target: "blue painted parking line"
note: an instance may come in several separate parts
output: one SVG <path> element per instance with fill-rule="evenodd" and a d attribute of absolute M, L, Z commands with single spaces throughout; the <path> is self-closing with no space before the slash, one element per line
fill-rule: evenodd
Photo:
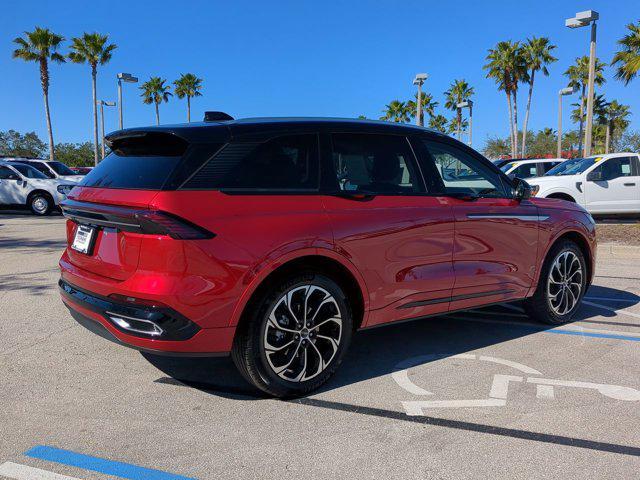
<path fill-rule="evenodd" d="M 134 465 L 78 453 L 72 451 L 46 446 L 36 446 L 24 453 L 27 456 L 39 459 L 63 464 L 114 476 L 134 480 L 196 480 L 192 478 Z"/>

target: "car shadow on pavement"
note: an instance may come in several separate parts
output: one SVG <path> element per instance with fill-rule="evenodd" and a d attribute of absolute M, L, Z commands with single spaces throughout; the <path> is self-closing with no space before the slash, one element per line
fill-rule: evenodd
<path fill-rule="evenodd" d="M 334 377 L 318 390 L 313 395 L 392 373 L 400 362 L 412 357 L 428 355 L 454 355 L 472 351 L 545 331 L 554 327 L 532 322 L 515 303 L 508 306 L 498 305 L 476 310 L 429 318 L 360 331 L 354 336 L 349 352 Z M 187 386 L 218 396 L 247 400 L 268 398 L 243 380 L 230 358 L 174 358 L 144 353 L 143 357 L 168 376 L 157 379 L 157 383 Z M 614 322 L 591 320 L 598 316 L 613 317 L 617 311 L 640 303 L 640 296 L 621 290 L 593 285 L 587 293 L 588 301 L 601 305 L 606 302 L 605 308 L 582 303 L 573 323 L 586 322 L 635 327 L 640 335 L 640 322 Z M 607 328 L 602 326 L 588 325 L 588 328 Z M 618 301 L 608 301 L 614 298 Z"/>

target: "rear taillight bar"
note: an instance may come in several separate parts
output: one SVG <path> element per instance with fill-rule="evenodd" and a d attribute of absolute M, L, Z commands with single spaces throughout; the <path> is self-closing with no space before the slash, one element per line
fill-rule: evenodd
<path fill-rule="evenodd" d="M 155 235 L 166 235 L 178 240 L 186 240 L 209 239 L 215 237 L 215 234 L 187 220 L 173 214 L 158 210 L 146 210 L 117 206 L 96 204 L 67 199 L 61 203 L 63 215 L 77 223 L 100 227 L 115 228 L 122 231 Z"/>

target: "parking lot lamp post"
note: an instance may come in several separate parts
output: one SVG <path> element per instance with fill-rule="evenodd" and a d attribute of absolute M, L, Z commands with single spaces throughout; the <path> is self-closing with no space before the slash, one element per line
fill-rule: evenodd
<path fill-rule="evenodd" d="M 138 83 L 138 78 L 133 76 L 128 73 L 117 73 L 118 85 L 118 97 L 119 119 L 119 129 L 123 129 L 123 117 L 122 82 L 133 83 Z"/>
<path fill-rule="evenodd" d="M 413 84 L 417 86 L 418 90 L 417 94 L 416 113 L 416 123 L 419 127 L 423 125 L 422 118 L 422 86 L 428 77 L 427 73 L 418 73 L 413 80 Z"/>
<path fill-rule="evenodd" d="M 473 101 L 471 100 L 467 100 L 457 104 L 456 106 L 458 109 L 467 108 L 469 109 L 469 119 L 468 140 L 468 145 L 471 146 L 472 144 L 472 117 Z M 457 126 L 460 130 L 461 126 L 461 125 Z"/>
<path fill-rule="evenodd" d="M 104 111 L 104 106 L 112 107 L 116 105 L 116 102 L 111 102 L 100 100 L 96 103 L 98 103 L 100 107 L 101 123 L 101 158 L 104 159 L 105 157 L 105 132 Z"/>
<path fill-rule="evenodd" d="M 593 125 L 594 80 L 595 73 L 596 37 L 596 22 L 599 18 L 598 12 L 591 10 L 578 12 L 574 18 L 566 19 L 565 26 L 571 28 L 579 28 L 585 26 L 591 25 L 588 84 L 587 93 L 587 114 L 585 131 L 584 154 L 585 157 L 591 154 L 592 131 Z"/>
<path fill-rule="evenodd" d="M 569 95 L 574 93 L 578 90 L 578 86 L 572 87 L 566 87 L 559 90 L 558 118 L 558 125 L 557 134 L 558 138 L 557 143 L 557 158 L 561 158 L 562 149 L 561 145 L 562 141 L 562 96 Z"/>

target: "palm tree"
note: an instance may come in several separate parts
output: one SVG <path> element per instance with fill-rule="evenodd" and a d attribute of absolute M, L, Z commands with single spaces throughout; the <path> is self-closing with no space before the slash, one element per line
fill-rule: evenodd
<path fill-rule="evenodd" d="M 98 65 L 103 65 L 109 62 L 112 56 L 113 49 L 117 48 L 115 44 L 107 44 L 108 35 L 102 35 L 96 32 L 91 33 L 85 33 L 80 37 L 76 37 L 72 38 L 71 52 L 67 55 L 71 61 L 79 64 L 88 63 L 91 69 L 93 109 L 94 137 L 94 161 L 97 166 L 99 157 L 98 150 L 98 127 L 97 104 L 97 91 L 96 82 Z"/>
<path fill-rule="evenodd" d="M 156 120 L 157 125 L 160 125 L 159 104 L 163 102 L 167 103 L 172 94 L 170 91 L 170 86 L 165 85 L 166 80 L 159 77 L 150 77 L 150 79 L 139 87 L 143 92 L 141 95 L 145 104 L 155 104 Z"/>
<path fill-rule="evenodd" d="M 455 125 L 457 129 L 457 138 L 460 139 L 461 129 L 464 124 L 462 118 L 461 108 L 456 107 L 459 103 L 470 99 L 474 92 L 474 88 L 469 85 L 464 79 L 457 79 L 452 82 L 449 88 L 445 93 L 445 108 L 456 112 L 456 118 L 454 123 L 453 119 L 451 123 Z"/>
<path fill-rule="evenodd" d="M 627 85 L 637 74 L 640 69 L 640 20 L 635 24 L 628 24 L 627 29 L 629 30 L 628 34 L 616 42 L 624 48 L 614 55 L 611 65 L 617 65 L 616 78 L 623 81 Z"/>
<path fill-rule="evenodd" d="M 515 60 L 520 49 L 519 44 L 511 41 L 501 41 L 492 49 L 490 49 L 486 59 L 489 62 L 483 67 L 487 72 L 486 78 L 493 78 L 497 85 L 499 90 L 504 91 L 507 99 L 509 119 L 511 144 L 511 153 L 513 159 L 517 156 L 517 130 L 514 129 L 513 114 L 512 94 L 517 85 L 517 78 L 520 76 L 513 71 L 517 63 Z"/>
<path fill-rule="evenodd" d="M 461 117 L 456 116 L 451 119 L 448 124 L 446 128 L 446 133 L 451 134 L 456 133 L 458 140 L 460 137 L 460 132 L 466 130 L 468 127 L 468 120 Z"/>
<path fill-rule="evenodd" d="M 584 112 L 586 96 L 586 91 L 589 74 L 589 57 L 584 56 L 576 58 L 575 64 L 571 66 L 566 70 L 565 74 L 569 79 L 569 86 L 581 89 L 579 122 L 579 133 L 580 137 L 579 144 L 579 150 L 582 151 L 582 141 L 584 122 Z M 595 58 L 595 69 L 594 84 L 600 86 L 606 81 L 603 75 L 604 64 Z"/>
<path fill-rule="evenodd" d="M 54 145 L 49 105 L 49 96 L 48 94 L 50 82 L 49 67 L 49 60 L 60 64 L 65 62 L 64 56 L 57 52 L 60 45 L 64 40 L 64 37 L 56 34 L 47 29 L 37 27 L 31 32 L 25 32 L 25 37 L 17 37 L 13 42 L 19 46 L 13 52 L 12 57 L 20 59 L 39 63 L 41 85 L 43 93 L 46 119 L 49 141 L 49 156 L 50 160 L 54 160 Z"/>
<path fill-rule="evenodd" d="M 185 97 L 187 98 L 187 114 L 188 122 L 190 122 L 190 99 L 193 97 L 201 96 L 200 91 L 202 87 L 202 79 L 191 73 L 182 74 L 180 78 L 173 82 L 175 86 L 174 91 L 178 98 L 181 99 Z"/>
<path fill-rule="evenodd" d="M 522 155 L 526 156 L 526 141 L 527 129 L 530 111 L 535 75 L 537 71 L 541 71 L 544 76 L 549 76 L 547 65 L 558 60 L 550 53 L 557 47 L 550 43 L 549 39 L 545 37 L 534 37 L 527 40 L 522 49 L 525 65 L 528 72 L 528 76 L 529 90 L 525 116 L 523 124 L 522 143 Z"/>
<path fill-rule="evenodd" d="M 576 144 L 577 146 L 580 142 L 581 137 L 577 131 L 573 130 L 567 132 L 563 134 L 563 150 L 569 150 L 571 159 L 575 150 Z M 579 150 L 578 153 L 579 155 Z"/>
<path fill-rule="evenodd" d="M 421 116 L 420 121 L 420 125 L 424 125 L 424 113 L 428 114 L 430 118 L 434 116 L 435 110 L 439 104 L 436 100 L 435 102 L 431 93 L 422 93 L 421 104 L 422 108 L 420 114 Z M 414 117 L 417 109 L 417 99 L 418 95 L 416 91 L 415 100 L 410 100 L 406 102 L 407 109 L 408 109 Z"/>
<path fill-rule="evenodd" d="M 605 108 L 600 112 L 598 112 L 598 123 L 605 125 L 606 129 L 605 137 L 604 154 L 609 153 L 611 139 L 622 134 L 629 125 L 630 107 L 627 105 L 620 104 L 616 99 L 606 104 Z"/>
<path fill-rule="evenodd" d="M 448 121 L 446 117 L 440 114 L 432 116 L 430 119 L 428 126 L 433 129 L 442 133 L 447 133 L 447 127 Z"/>
<path fill-rule="evenodd" d="M 408 123 L 410 118 L 411 112 L 408 107 L 406 103 L 397 100 L 393 100 L 385 107 L 384 116 L 380 119 L 400 123 Z"/>

